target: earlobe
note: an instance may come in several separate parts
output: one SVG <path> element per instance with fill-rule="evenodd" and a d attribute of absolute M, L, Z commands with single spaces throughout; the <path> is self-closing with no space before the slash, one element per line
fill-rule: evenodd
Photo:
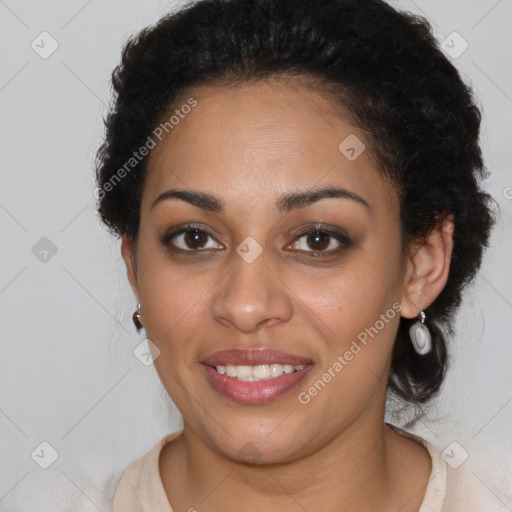
<path fill-rule="evenodd" d="M 127 276 L 137 300 L 139 296 L 138 291 L 137 269 L 136 250 L 133 240 L 126 234 L 122 236 L 121 249 L 122 256 L 126 266 L 127 272 Z"/>
<path fill-rule="evenodd" d="M 434 301 L 444 288 L 448 278 L 453 247 L 453 233 L 454 229 L 453 216 L 450 214 L 430 233 L 426 240 L 414 247 L 407 258 L 407 265 L 405 285 L 403 291 L 401 316 L 405 318 L 415 318 L 421 310 L 425 309 Z"/>

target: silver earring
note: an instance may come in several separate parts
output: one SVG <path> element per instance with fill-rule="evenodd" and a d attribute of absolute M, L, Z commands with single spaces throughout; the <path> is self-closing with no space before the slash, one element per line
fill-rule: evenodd
<path fill-rule="evenodd" d="M 140 311 L 140 303 L 139 303 L 136 311 L 133 313 L 132 318 L 134 324 L 138 332 L 143 328 L 142 321 L 141 322 L 142 319 Z"/>
<path fill-rule="evenodd" d="M 432 347 L 432 342 L 430 333 L 428 327 L 424 324 L 425 318 L 425 314 L 422 310 L 418 316 L 418 320 L 410 327 L 409 332 L 412 344 L 416 352 L 421 355 L 424 355 L 430 352 Z"/>

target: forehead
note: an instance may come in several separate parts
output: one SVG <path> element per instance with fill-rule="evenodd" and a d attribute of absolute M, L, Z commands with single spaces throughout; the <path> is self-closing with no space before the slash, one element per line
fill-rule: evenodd
<path fill-rule="evenodd" d="M 176 102 L 168 117 L 175 116 L 173 126 L 151 152 L 143 197 L 143 208 L 147 208 L 152 200 L 167 188 L 185 188 L 209 192 L 225 199 L 226 204 L 249 201 L 260 204 L 273 201 L 282 193 L 293 190 L 306 190 L 315 186 L 334 185 L 351 190 L 373 203 L 382 203 L 386 209 L 395 208 L 397 201 L 393 190 L 377 170 L 369 154 L 368 141 L 363 132 L 355 127 L 347 116 L 340 116 L 339 110 L 320 92 L 307 88 L 298 82 L 268 79 L 263 81 L 232 86 L 209 86 L 190 89 Z M 193 108 L 180 110 L 191 98 L 197 102 Z"/>

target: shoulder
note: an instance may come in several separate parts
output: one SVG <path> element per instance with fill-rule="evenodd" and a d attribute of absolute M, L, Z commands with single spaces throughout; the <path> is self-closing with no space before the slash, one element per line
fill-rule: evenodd
<path fill-rule="evenodd" d="M 122 473 L 114 495 L 112 506 L 112 512 L 172 512 L 163 487 L 159 471 L 159 457 L 163 448 L 167 443 L 180 436 L 184 432 L 180 430 L 167 435 L 158 442 L 145 454 L 131 463 Z"/>
<path fill-rule="evenodd" d="M 481 467 L 473 463 L 470 457 L 466 460 L 458 467 L 456 463 L 452 465 L 449 459 L 452 457 L 452 450 L 446 449 L 442 452 L 448 464 L 447 471 L 447 485 L 445 501 L 443 511 L 449 512 L 460 510 L 466 512 L 502 512 L 506 510 L 511 510 L 512 502 L 512 495 L 506 495 L 509 491 L 508 489 L 504 491 L 489 475 L 486 475 Z"/>
<path fill-rule="evenodd" d="M 422 505 L 419 512 L 502 512 L 512 505 L 512 500 L 510 496 L 506 496 L 492 483 L 492 479 L 483 475 L 480 467 L 477 468 L 463 448 L 457 443 L 453 443 L 441 451 L 427 440 L 389 424 L 388 425 L 404 436 L 414 440 L 427 448 L 432 458 L 432 470 Z"/>

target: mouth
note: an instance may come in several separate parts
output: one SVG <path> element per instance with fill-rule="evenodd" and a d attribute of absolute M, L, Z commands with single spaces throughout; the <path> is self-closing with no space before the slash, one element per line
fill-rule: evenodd
<path fill-rule="evenodd" d="M 252 405 L 267 403 L 281 397 L 297 387 L 313 367 L 313 362 L 308 359 L 298 356 L 271 349 L 257 349 L 247 350 L 234 349 L 214 353 L 203 360 L 202 364 L 209 382 L 216 391 L 225 397 L 238 403 Z"/>
<path fill-rule="evenodd" d="M 284 374 L 288 375 L 297 371 L 304 369 L 306 365 L 302 364 L 294 366 L 290 364 L 274 364 L 262 364 L 253 366 L 243 365 L 218 365 L 213 367 L 219 374 L 242 381 L 262 381 L 277 378 Z"/>

